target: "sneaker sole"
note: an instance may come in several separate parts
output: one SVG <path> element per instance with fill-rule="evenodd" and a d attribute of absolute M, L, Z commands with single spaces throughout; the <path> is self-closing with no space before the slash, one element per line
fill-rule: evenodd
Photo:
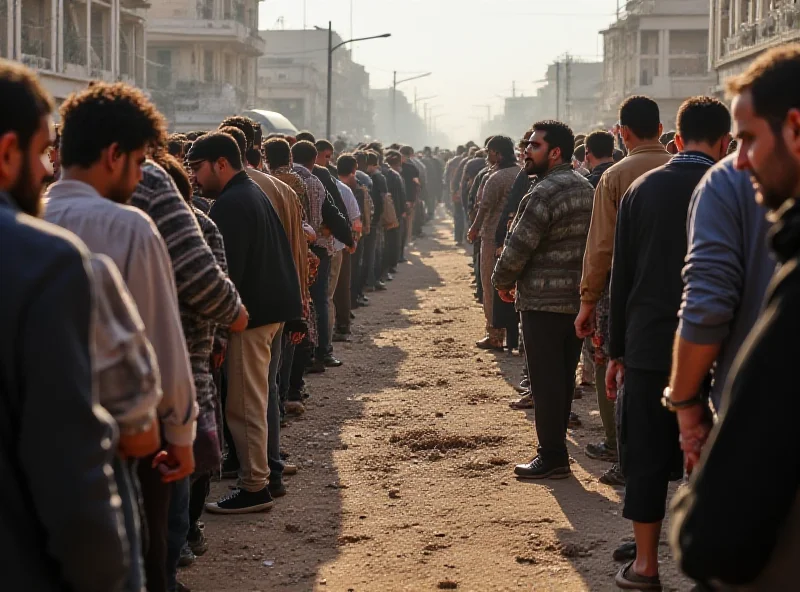
<path fill-rule="evenodd" d="M 566 479 L 572 475 L 571 469 L 567 469 L 559 468 L 543 474 L 534 476 L 526 475 L 521 475 L 515 474 L 519 479 L 528 480 L 555 479 Z"/>
<path fill-rule="evenodd" d="M 205 508 L 208 512 L 216 514 L 242 514 L 262 512 L 271 509 L 274 505 L 274 500 L 272 501 L 244 508 L 228 509 L 220 508 L 216 503 L 206 504 Z"/>

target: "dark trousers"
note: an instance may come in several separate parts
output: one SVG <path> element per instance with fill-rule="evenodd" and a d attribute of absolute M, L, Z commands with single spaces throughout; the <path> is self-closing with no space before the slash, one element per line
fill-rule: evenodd
<path fill-rule="evenodd" d="M 365 248 L 367 237 L 362 237 L 358 244 L 355 253 L 351 254 L 350 261 L 351 268 L 350 271 L 350 291 L 351 307 L 355 307 L 356 300 L 362 293 L 362 275 L 364 267 L 363 265 L 365 252 Z"/>
<path fill-rule="evenodd" d="M 313 348 L 310 342 L 305 341 L 294 348 L 294 357 L 288 381 L 288 389 L 286 393 L 287 400 L 294 401 L 302 401 L 300 393 L 305 385 L 304 380 L 304 375 L 305 369 L 312 356 L 312 352 Z"/>
<path fill-rule="evenodd" d="M 171 491 L 171 485 L 162 483 L 160 471 L 151 467 L 153 456 L 140 460 L 137 469 L 142 495 L 142 504 L 145 516 L 143 527 L 146 526 L 147 536 L 143 536 L 146 586 L 148 592 L 168 592 L 166 572 L 168 551 L 167 546 L 169 512 Z"/>
<path fill-rule="evenodd" d="M 176 591 L 178 564 L 181 550 L 186 542 L 190 524 L 189 506 L 190 502 L 190 476 L 170 484 L 171 488 L 168 524 L 167 555 L 166 573 L 168 590 L 172 592 Z"/>
<path fill-rule="evenodd" d="M 481 263 L 480 252 L 481 240 L 477 239 L 473 244 L 473 254 L 474 274 L 477 281 L 477 294 L 479 299 L 482 299 L 484 295 L 483 290 L 483 285 L 481 273 Z"/>
<path fill-rule="evenodd" d="M 318 344 L 315 354 L 319 360 L 323 359 L 327 354 L 327 345 L 330 341 L 329 336 L 328 287 L 330 272 L 331 257 L 326 250 L 314 247 L 312 251 L 319 257 L 320 261 L 316 280 L 310 288 L 310 293 L 317 316 Z"/>
<path fill-rule="evenodd" d="M 376 283 L 381 277 L 383 273 L 383 256 L 385 236 L 385 230 L 382 228 L 377 228 L 373 261 L 368 270 L 366 281 L 369 286 L 374 287 Z"/>
<path fill-rule="evenodd" d="M 385 231 L 384 238 L 383 259 L 382 263 L 381 276 L 382 276 L 397 265 L 398 260 L 399 238 L 400 231 L 402 228 L 402 223 L 401 226 L 397 228 Z"/>
<path fill-rule="evenodd" d="M 453 202 L 454 234 L 454 238 L 456 242 L 461 242 L 464 240 L 465 232 L 465 221 L 466 219 L 463 206 L 459 201 L 457 202 Z"/>
<path fill-rule="evenodd" d="M 342 253 L 342 262 L 337 285 L 334 294 L 335 318 L 335 331 L 343 333 L 349 333 L 350 329 L 351 295 L 351 270 L 352 256 L 346 249 Z"/>
<path fill-rule="evenodd" d="M 400 231 L 398 240 L 399 244 L 398 257 L 398 262 L 404 259 L 405 248 L 407 241 L 408 237 L 409 225 L 409 214 L 400 218 L 400 226 L 399 231 Z"/>
<path fill-rule="evenodd" d="M 621 466 L 626 479 L 626 488 L 623 517 L 636 522 L 649 523 L 661 521 L 664 517 L 670 479 L 681 476 L 683 468 L 683 456 L 679 443 L 679 431 L 676 415 L 664 408 L 661 402 L 662 393 L 669 381 L 669 373 L 631 368 L 626 368 L 619 444 L 621 453 Z"/>
<path fill-rule="evenodd" d="M 194 528 L 202 515 L 205 507 L 205 502 L 210 491 L 211 477 L 211 473 L 205 473 L 197 474 L 192 475 L 191 482 L 189 504 L 189 508 L 190 530 Z"/>
<path fill-rule="evenodd" d="M 361 262 L 357 287 L 356 295 L 363 295 L 365 286 L 374 286 L 375 280 L 374 270 L 378 244 L 378 235 L 379 229 L 373 226 L 370 233 L 361 240 L 364 248 Z"/>
<path fill-rule="evenodd" d="M 534 400 L 535 425 L 539 444 L 537 453 L 548 463 L 564 466 L 568 465 L 569 458 L 566 446 L 566 434 L 574 389 L 575 375 L 583 342 L 575 336 L 574 315 L 570 314 L 536 311 L 523 311 L 521 315 L 527 365 L 530 375 L 531 390 Z"/>

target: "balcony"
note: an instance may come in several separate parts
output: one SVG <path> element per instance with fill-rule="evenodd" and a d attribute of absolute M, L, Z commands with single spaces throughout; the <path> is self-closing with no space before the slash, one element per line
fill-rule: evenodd
<path fill-rule="evenodd" d="M 257 29 L 249 27 L 236 20 L 228 19 L 219 20 L 205 19 L 196 20 L 192 19 L 154 19 L 148 22 L 148 36 L 151 41 L 160 42 L 177 41 L 194 41 L 205 42 L 214 41 L 234 44 L 244 53 L 255 56 L 263 55 L 266 48 L 266 42 L 260 37 Z"/>
<path fill-rule="evenodd" d="M 784 5 L 780 9 L 772 11 L 765 17 L 754 22 L 742 23 L 738 32 L 724 40 L 722 46 L 722 54 L 719 60 L 720 64 L 756 53 L 768 47 L 793 41 L 800 40 L 800 5 Z"/>

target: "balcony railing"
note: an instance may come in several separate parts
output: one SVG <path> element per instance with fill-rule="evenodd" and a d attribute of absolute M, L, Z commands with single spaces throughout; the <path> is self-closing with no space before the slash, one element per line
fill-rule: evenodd
<path fill-rule="evenodd" d="M 266 42 L 260 37 L 257 29 L 249 27 L 235 20 L 218 20 L 206 19 L 202 20 L 180 19 L 154 19 L 148 23 L 148 30 L 149 34 L 198 36 L 207 37 L 227 37 L 251 48 L 260 54 L 265 52 Z"/>
<path fill-rule="evenodd" d="M 214 112 L 241 109 L 248 101 L 248 95 L 244 88 L 231 84 L 219 82 L 206 82 L 186 80 L 178 80 L 174 90 L 170 92 L 174 107 L 176 111 L 201 111 Z"/>
<path fill-rule="evenodd" d="M 742 23 L 739 30 L 735 34 L 724 41 L 722 49 L 722 58 L 734 56 L 762 46 L 775 44 L 800 38 L 800 5 L 785 5 L 779 9 L 772 11 L 765 17 L 754 22 Z"/>

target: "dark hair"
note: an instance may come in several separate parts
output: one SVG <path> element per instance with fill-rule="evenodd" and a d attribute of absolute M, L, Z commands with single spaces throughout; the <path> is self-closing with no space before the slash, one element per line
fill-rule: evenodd
<path fill-rule="evenodd" d="M 482 147 L 487 148 L 490 141 L 492 140 L 493 136 L 488 136 L 485 140 Z"/>
<path fill-rule="evenodd" d="M 509 136 L 495 136 L 488 142 L 487 149 L 498 152 L 501 156 L 503 165 L 513 165 L 516 161 L 516 157 L 514 141 Z"/>
<path fill-rule="evenodd" d="M 179 157 L 183 152 L 185 145 L 188 141 L 186 136 L 182 134 L 173 134 L 168 137 L 167 146 L 167 150 L 169 154 L 175 157 Z"/>
<path fill-rule="evenodd" d="M 71 95 L 60 108 L 62 123 L 61 162 L 63 167 L 80 166 L 86 168 L 98 161 L 103 150 L 116 143 L 124 154 L 144 148 L 159 147 L 165 145 L 166 125 L 163 116 L 138 88 L 122 83 L 97 82 L 79 93 Z"/>
<path fill-rule="evenodd" d="M 400 147 L 399 152 L 404 156 L 408 158 L 414 156 L 415 153 L 414 148 L 408 145 L 404 145 Z"/>
<path fill-rule="evenodd" d="M 591 153 L 594 157 L 600 159 L 613 157 L 615 145 L 615 138 L 610 132 L 599 130 L 591 133 L 586 137 L 584 145 L 586 149 L 587 153 Z"/>
<path fill-rule="evenodd" d="M 33 136 L 40 127 L 42 118 L 47 116 L 52 112 L 54 107 L 52 98 L 43 87 L 34 72 L 21 64 L 0 59 L 0 136 L 4 135 L 9 132 L 15 132 L 18 138 L 18 142 L 21 148 L 27 150 Z"/>
<path fill-rule="evenodd" d="M 753 110 L 756 115 L 767 120 L 774 131 L 779 130 L 783 123 L 789 110 L 800 107 L 800 92 L 798 84 L 800 80 L 800 44 L 789 44 L 766 51 L 753 61 L 744 73 L 736 77 L 728 79 L 727 90 L 730 95 L 740 94 L 749 91 L 752 97 Z"/>
<path fill-rule="evenodd" d="M 247 145 L 246 135 L 240 128 L 233 126 L 223 126 L 219 128 L 218 132 L 225 133 L 231 136 L 236 142 L 240 151 L 243 163 L 248 150 Z"/>
<path fill-rule="evenodd" d="M 644 140 L 656 138 L 659 134 L 660 116 L 658 104 L 653 100 L 648 97 L 641 95 L 636 95 L 627 98 L 620 107 L 619 115 L 620 124 L 629 128 L 637 138 Z"/>
<path fill-rule="evenodd" d="M 231 116 L 224 119 L 220 124 L 219 129 L 230 126 L 238 128 L 244 133 L 246 140 L 246 147 L 242 152 L 243 156 L 249 148 L 253 146 L 255 137 L 255 128 L 258 124 L 250 118 L 243 116 Z"/>
<path fill-rule="evenodd" d="M 468 148 L 463 145 L 459 145 L 456 149 L 456 155 L 461 155 L 465 153 L 466 153 L 467 149 Z"/>
<path fill-rule="evenodd" d="M 533 127 L 534 131 L 541 131 L 545 132 L 545 139 L 550 149 L 560 148 L 562 161 L 564 164 L 571 160 L 574 150 L 574 136 L 570 127 L 566 124 L 560 121 L 552 120 L 545 120 L 534 123 Z"/>
<path fill-rule="evenodd" d="M 400 163 L 402 159 L 402 156 L 399 151 L 395 150 L 388 150 L 384 156 L 386 162 L 390 165 L 392 165 Z"/>
<path fill-rule="evenodd" d="M 612 153 L 612 157 L 615 163 L 621 161 L 625 156 L 624 152 L 620 149 L 619 148 L 615 148 Z"/>
<path fill-rule="evenodd" d="M 255 147 L 255 144 L 253 148 L 248 149 L 245 156 L 247 164 L 253 167 L 257 167 L 261 164 L 262 158 L 262 154 L 260 150 Z"/>
<path fill-rule="evenodd" d="M 288 141 L 282 138 L 274 138 L 266 141 L 264 145 L 264 152 L 266 160 L 271 169 L 289 165 L 292 157 L 292 152 Z"/>
<path fill-rule="evenodd" d="M 578 145 L 585 144 L 585 142 L 586 134 L 577 134 L 575 137 L 575 147 L 580 146 Z"/>
<path fill-rule="evenodd" d="M 357 169 L 357 159 L 351 154 L 342 154 L 337 161 L 337 165 L 336 165 L 339 176 L 347 176 L 353 174 Z"/>
<path fill-rule="evenodd" d="M 212 132 L 196 140 L 193 144 L 186 158 L 188 162 L 207 161 L 215 161 L 221 158 L 225 158 L 234 170 L 242 170 L 242 157 L 239 147 L 234 139 L 230 134 L 222 132 Z"/>
<path fill-rule="evenodd" d="M 731 116 L 727 107 L 720 101 L 715 98 L 704 96 L 688 98 L 681 105 L 677 114 L 677 131 L 684 143 L 692 141 L 705 142 L 713 145 L 731 131 Z"/>
<path fill-rule="evenodd" d="M 317 158 L 318 152 L 315 146 L 312 142 L 305 140 L 298 140 L 291 148 L 291 153 L 294 161 L 299 164 L 304 165 L 313 164 Z"/>
<path fill-rule="evenodd" d="M 334 147 L 332 143 L 324 139 L 316 141 L 315 145 L 317 149 L 318 153 L 325 151 L 334 151 Z"/>
<path fill-rule="evenodd" d="M 187 139 L 190 141 L 193 141 L 202 136 L 208 133 L 207 131 L 190 131 L 185 134 Z"/>
<path fill-rule="evenodd" d="M 379 155 L 379 159 L 382 159 L 384 151 L 383 145 L 379 142 L 372 142 L 367 145 L 367 149 L 373 151 Z"/>
<path fill-rule="evenodd" d="M 162 153 L 156 159 L 157 163 L 165 169 L 175 183 L 181 195 L 187 203 L 191 203 L 192 194 L 193 194 L 191 183 L 188 175 L 182 165 L 173 155 Z"/>
<path fill-rule="evenodd" d="M 586 155 L 586 149 L 584 144 L 578 144 L 574 149 L 573 153 L 573 157 L 580 162 L 584 162 Z"/>
<path fill-rule="evenodd" d="M 314 135 L 310 132 L 305 130 L 299 132 L 296 136 L 297 142 L 303 141 L 307 141 L 313 144 L 316 144 L 316 139 Z"/>
<path fill-rule="evenodd" d="M 357 150 L 354 155 L 358 163 L 359 170 L 365 171 L 368 165 L 367 162 L 367 152 L 364 150 Z"/>
<path fill-rule="evenodd" d="M 367 166 L 379 166 L 381 158 L 378 153 L 371 150 L 366 151 L 366 162 Z"/>

